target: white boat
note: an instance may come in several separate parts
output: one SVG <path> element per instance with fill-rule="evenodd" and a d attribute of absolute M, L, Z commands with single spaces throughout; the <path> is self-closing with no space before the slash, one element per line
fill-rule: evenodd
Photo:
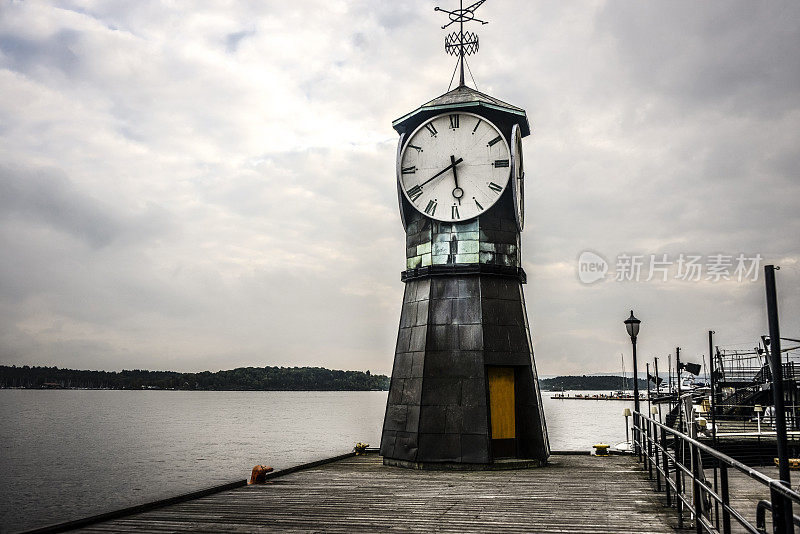
<path fill-rule="evenodd" d="M 617 444 L 612 447 L 613 450 L 621 452 L 632 452 L 633 450 L 632 442 L 630 441 L 625 441 Z"/>

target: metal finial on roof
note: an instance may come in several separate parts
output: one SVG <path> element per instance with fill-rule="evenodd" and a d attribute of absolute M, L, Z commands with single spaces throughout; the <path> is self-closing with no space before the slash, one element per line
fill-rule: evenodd
<path fill-rule="evenodd" d="M 487 24 L 488 22 L 475 18 L 475 11 L 487 0 L 479 0 L 465 8 L 463 6 L 463 0 L 459 0 L 460 8 L 451 11 L 435 7 L 435 11 L 440 11 L 448 14 L 450 21 L 441 28 L 445 29 L 453 23 L 459 23 L 459 31 L 448 34 L 445 38 L 445 50 L 449 55 L 459 55 L 460 75 L 460 86 L 465 86 L 464 74 L 465 56 L 477 53 L 479 46 L 478 36 L 474 32 L 464 31 L 464 23 L 472 21 L 478 22 L 482 24 Z"/>

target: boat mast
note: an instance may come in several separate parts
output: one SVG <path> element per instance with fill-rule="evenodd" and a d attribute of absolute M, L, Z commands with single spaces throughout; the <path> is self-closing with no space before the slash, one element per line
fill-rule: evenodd
<path fill-rule="evenodd" d="M 623 353 L 620 353 L 621 358 L 622 372 L 622 392 L 623 396 L 624 396 L 627 390 L 626 385 L 626 374 L 625 370 L 624 357 Z"/>
<path fill-rule="evenodd" d="M 671 358 L 671 354 L 668 354 L 668 391 L 671 395 L 672 391 L 672 375 Z"/>

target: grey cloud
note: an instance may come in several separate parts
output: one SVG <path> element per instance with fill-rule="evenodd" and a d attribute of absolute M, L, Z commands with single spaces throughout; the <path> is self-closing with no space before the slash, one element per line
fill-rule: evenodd
<path fill-rule="evenodd" d="M 33 224 L 46 225 L 56 231 L 67 233 L 95 248 L 107 247 L 116 240 L 124 238 L 139 238 L 163 231 L 168 226 L 165 211 L 152 207 L 142 216 L 128 217 L 119 213 L 115 208 L 100 201 L 83 192 L 59 170 L 51 168 L 45 169 L 33 169 L 0 164 L 0 216 L 6 219 L 19 218 Z"/>
<path fill-rule="evenodd" d="M 226 51 L 229 53 L 235 53 L 243 40 L 251 36 L 255 35 L 256 32 L 254 28 L 249 30 L 244 30 L 228 34 L 225 38 Z"/>
<path fill-rule="evenodd" d="M 80 42 L 81 34 L 75 30 L 63 29 L 41 40 L 35 40 L 28 38 L 0 32 L 0 50 L 8 60 L 8 67 L 19 72 L 28 73 L 44 67 L 60 71 L 69 76 L 74 76 L 79 70 L 81 63 L 81 59 L 74 49 Z"/>
<path fill-rule="evenodd" d="M 0 169 L 0 207 L 5 217 L 18 216 L 35 223 L 44 223 L 59 231 L 65 231 L 95 247 L 107 246 L 122 230 L 120 223 L 114 216 L 109 208 L 85 195 L 79 193 L 62 172 L 51 170 L 32 171 L 3 165 Z"/>
<path fill-rule="evenodd" d="M 755 113 L 779 113 L 787 104 L 796 106 L 800 85 L 800 66 L 796 60 L 797 45 L 800 40 L 800 4 L 788 2 L 754 2 L 740 0 L 728 2 L 707 2 L 702 6 L 690 1 L 668 2 L 607 2 L 598 17 L 598 28 L 613 37 L 622 64 L 641 85 L 694 105 L 724 105 L 726 110 L 744 115 Z"/>

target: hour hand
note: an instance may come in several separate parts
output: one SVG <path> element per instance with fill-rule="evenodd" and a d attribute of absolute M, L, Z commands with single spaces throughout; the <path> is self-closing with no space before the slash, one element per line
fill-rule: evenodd
<path fill-rule="evenodd" d="M 455 169 L 455 166 L 463 161 L 463 158 L 458 158 L 460 159 L 455 160 L 449 165 L 425 181 L 418 185 L 423 186 L 439 176 L 443 174 L 452 168 Z"/>
<path fill-rule="evenodd" d="M 457 173 L 455 157 L 451 154 L 451 164 L 453 172 L 455 187 L 452 192 L 452 194 L 456 199 L 460 205 L 464 192 L 459 186 L 458 181 L 458 177 Z"/>

